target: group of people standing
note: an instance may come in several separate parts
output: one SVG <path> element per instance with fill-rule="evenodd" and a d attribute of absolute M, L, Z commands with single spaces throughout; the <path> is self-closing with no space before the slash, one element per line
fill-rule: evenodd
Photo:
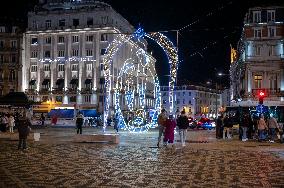
<path fill-rule="evenodd" d="M 239 139 L 243 141 L 247 141 L 249 139 L 253 139 L 257 138 L 259 142 L 260 141 L 264 141 L 268 138 L 270 138 L 269 142 L 274 142 L 274 141 L 276 137 L 276 129 L 280 130 L 280 128 L 275 117 L 271 116 L 269 118 L 265 119 L 263 114 L 260 114 L 258 118 L 254 117 L 253 119 L 251 116 L 248 112 L 245 112 L 239 119 L 237 122 L 232 121 L 233 117 L 230 117 L 227 113 L 225 117 L 224 118 L 222 114 L 217 118 L 216 127 L 216 137 L 217 139 L 221 139 L 232 138 L 232 130 L 233 124 L 239 124 Z"/>
<path fill-rule="evenodd" d="M 179 132 L 180 136 L 180 139 L 182 146 L 185 146 L 186 136 L 186 132 L 189 125 L 189 121 L 186 115 L 185 111 L 182 111 L 180 116 L 176 117 L 178 118 L 176 120 L 172 114 L 171 113 L 168 117 L 167 115 L 167 111 L 164 109 L 163 108 L 160 115 L 159 113 L 158 120 L 158 127 L 159 131 L 157 147 L 160 147 L 162 136 L 164 136 L 163 141 L 163 145 L 169 147 L 174 147 L 174 132 L 176 127 L 178 127 Z"/>
<path fill-rule="evenodd" d="M 14 133 L 15 121 L 15 119 L 13 115 L 11 114 L 2 114 L 0 118 L 1 129 L 0 130 L 2 132 L 6 132 L 7 130 L 8 129 L 10 133 Z"/>

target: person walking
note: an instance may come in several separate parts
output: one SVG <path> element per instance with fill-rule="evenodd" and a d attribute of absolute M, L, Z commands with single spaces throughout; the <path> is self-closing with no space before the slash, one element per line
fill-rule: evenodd
<path fill-rule="evenodd" d="M 269 141 L 272 143 L 274 143 L 275 138 L 276 134 L 274 133 L 276 133 L 276 129 L 280 130 L 279 129 L 279 127 L 276 119 L 272 116 L 268 119 L 268 126 L 271 137 Z"/>
<path fill-rule="evenodd" d="M 184 146 L 185 146 L 186 135 L 187 129 L 189 125 L 189 121 L 185 113 L 185 111 L 182 111 L 180 116 L 178 117 L 177 122 L 177 126 L 179 129 L 180 140 L 183 147 Z"/>
<path fill-rule="evenodd" d="M 266 123 L 264 119 L 264 115 L 262 114 L 261 113 L 260 118 L 258 121 L 258 141 L 261 141 L 265 140 L 265 129 L 267 129 L 267 127 Z"/>
<path fill-rule="evenodd" d="M 30 120 L 26 117 L 19 119 L 18 129 L 19 137 L 18 150 L 23 149 L 27 149 L 27 138 L 31 130 L 30 125 L 31 127 L 31 123 Z"/>
<path fill-rule="evenodd" d="M 41 113 L 41 125 L 44 126 L 45 121 L 45 117 L 43 113 Z"/>
<path fill-rule="evenodd" d="M 230 131 L 230 125 L 231 127 L 230 122 L 231 124 L 230 119 L 228 115 L 227 113 L 223 120 L 224 127 L 223 134 L 223 139 L 229 138 L 227 139 L 231 138 Z"/>
<path fill-rule="evenodd" d="M 246 113 L 245 113 L 242 119 L 242 125 L 241 123 L 242 127 L 241 125 L 242 129 L 242 141 L 246 141 L 248 140 L 247 137 L 247 132 L 250 122 L 249 118 L 250 118 L 248 114 Z"/>
<path fill-rule="evenodd" d="M 164 109 L 162 109 L 161 112 L 158 117 L 158 127 L 159 131 L 158 140 L 157 147 L 160 147 L 161 138 L 164 133 L 165 125 L 165 123 L 167 119 L 166 110 Z"/>
<path fill-rule="evenodd" d="M 15 125 L 15 120 L 12 114 L 11 114 L 8 119 L 8 123 L 9 131 L 10 133 L 14 133 L 14 130 L 13 129 Z"/>
<path fill-rule="evenodd" d="M 79 112 L 76 118 L 76 122 L 77 134 L 82 134 L 82 128 L 84 121 L 84 117 L 82 113 L 80 112 Z"/>
<path fill-rule="evenodd" d="M 174 148 L 174 131 L 176 126 L 176 122 L 172 114 L 171 114 L 167 120 L 166 119 L 165 125 L 164 140 L 164 144 L 170 148 Z"/>
<path fill-rule="evenodd" d="M 222 134 L 223 130 L 222 132 L 223 122 L 223 115 L 221 114 L 222 115 L 218 116 L 216 123 L 216 137 L 217 139 L 221 139 L 222 138 Z"/>
<path fill-rule="evenodd" d="M 118 125 L 118 117 L 114 117 L 113 120 L 114 125 L 114 129 L 115 129 L 117 133 L 119 128 Z"/>

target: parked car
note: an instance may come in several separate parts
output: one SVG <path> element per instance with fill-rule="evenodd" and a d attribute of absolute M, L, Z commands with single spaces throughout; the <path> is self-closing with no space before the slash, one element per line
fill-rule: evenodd
<path fill-rule="evenodd" d="M 197 128 L 205 129 L 209 129 L 210 130 L 215 128 L 216 126 L 215 121 L 208 118 L 201 118 L 197 123 Z"/>

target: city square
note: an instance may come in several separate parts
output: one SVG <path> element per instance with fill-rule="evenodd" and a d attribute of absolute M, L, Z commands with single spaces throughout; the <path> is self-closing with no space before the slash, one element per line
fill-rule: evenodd
<path fill-rule="evenodd" d="M 158 132 L 155 130 L 142 134 L 130 133 L 125 131 L 119 132 L 120 144 L 98 143 L 72 143 L 72 138 L 75 134 L 74 126 L 71 128 L 56 128 L 34 129 L 35 132 L 41 132 L 41 139 L 37 142 L 31 140 L 28 144 L 29 150 L 17 150 L 17 142 L 1 139 L 0 158 L 0 187 L 280 187 L 284 186 L 283 172 L 284 168 L 284 145 L 279 143 L 272 143 L 252 141 L 242 142 L 235 137 L 231 140 L 215 140 L 215 131 L 199 130 L 188 130 L 188 139 L 185 147 L 180 146 L 178 133 L 175 135 L 176 143 L 175 149 L 161 147 L 157 149 L 156 145 Z M 84 134 L 91 134 L 102 130 L 94 128 L 83 128 Z M 111 127 L 107 132 L 115 133 Z"/>

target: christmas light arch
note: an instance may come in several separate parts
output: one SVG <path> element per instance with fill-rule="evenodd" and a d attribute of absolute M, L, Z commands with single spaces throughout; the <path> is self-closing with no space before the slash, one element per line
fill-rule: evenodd
<path fill-rule="evenodd" d="M 111 75 L 110 64 L 114 56 L 118 51 L 121 46 L 127 42 L 135 38 L 140 42 L 140 39 L 145 37 L 150 39 L 157 43 L 164 51 L 167 56 L 170 67 L 169 94 L 170 110 L 170 114 L 173 110 L 173 92 L 177 74 L 178 58 L 177 49 L 173 44 L 166 36 L 159 32 L 145 33 L 142 28 L 138 28 L 132 35 L 128 35 L 118 34 L 116 38 L 112 41 L 106 50 L 105 56 L 103 60 L 104 72 L 106 94 L 105 98 L 104 115 L 104 130 L 105 130 L 109 113 L 110 100 L 111 90 L 114 92 L 115 102 L 115 116 L 118 117 L 121 128 L 128 130 L 131 132 L 142 132 L 146 131 L 150 128 L 154 128 L 157 124 L 157 119 L 161 106 L 161 100 L 160 87 L 157 75 L 153 75 L 155 82 L 154 93 L 155 103 L 154 108 L 155 110 L 150 117 L 150 121 L 146 122 L 144 118 L 145 112 L 143 109 L 137 113 L 137 117 L 129 122 L 125 122 L 119 103 L 120 93 L 120 89 L 118 83 L 111 89 Z M 130 103 L 133 98 L 133 93 L 129 90 L 125 94 L 128 107 L 131 109 L 132 107 Z M 139 94 L 140 102 L 143 104 L 142 100 L 145 99 L 145 89 L 142 84 L 139 89 Z M 129 62 L 125 62 L 123 68 L 121 69 L 120 76 L 124 70 L 131 70 L 134 66 Z M 141 49 L 141 53 L 145 55 L 145 51 Z"/>

